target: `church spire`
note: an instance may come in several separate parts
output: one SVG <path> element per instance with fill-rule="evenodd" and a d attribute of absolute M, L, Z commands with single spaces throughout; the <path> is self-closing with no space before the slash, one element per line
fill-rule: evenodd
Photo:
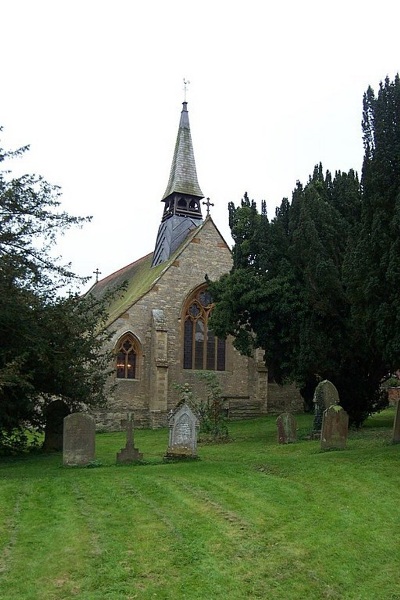
<path fill-rule="evenodd" d="M 159 228 L 153 259 L 153 266 L 165 261 L 181 244 L 187 236 L 190 230 L 202 223 L 201 200 L 204 196 L 198 182 L 187 108 L 187 100 L 183 104 L 175 147 L 168 184 L 163 196 L 164 208 L 161 224 Z"/>
<path fill-rule="evenodd" d="M 162 199 L 164 201 L 171 194 L 178 192 L 193 195 L 203 199 L 204 196 L 198 184 L 197 175 L 192 142 L 186 101 L 184 101 L 180 119 L 179 127 L 171 169 L 168 184 Z"/>

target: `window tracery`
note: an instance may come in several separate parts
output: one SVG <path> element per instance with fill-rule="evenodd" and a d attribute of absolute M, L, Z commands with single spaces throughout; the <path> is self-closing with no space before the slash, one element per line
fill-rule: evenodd
<path fill-rule="evenodd" d="M 226 344 L 225 340 L 217 337 L 209 327 L 208 324 L 214 305 L 211 295 L 205 286 L 195 292 L 187 302 L 185 311 L 184 320 L 183 369 L 208 370 L 212 370 L 225 371 L 225 366 Z"/>
<path fill-rule="evenodd" d="M 119 379 L 138 379 L 138 364 L 139 344 L 136 338 L 130 333 L 123 336 L 119 341 L 116 347 L 116 377 Z"/>

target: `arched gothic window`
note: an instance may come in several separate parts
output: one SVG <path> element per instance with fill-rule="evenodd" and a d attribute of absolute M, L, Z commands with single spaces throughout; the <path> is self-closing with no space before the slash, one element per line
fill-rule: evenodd
<path fill-rule="evenodd" d="M 130 333 L 126 333 L 119 341 L 116 347 L 116 377 L 119 379 L 138 379 L 138 355 L 139 345 L 137 339 Z"/>
<path fill-rule="evenodd" d="M 211 295 L 204 286 L 195 292 L 190 298 L 186 305 L 184 317 L 184 348 L 183 365 L 184 369 L 209 370 L 225 371 L 226 340 L 216 337 L 213 331 L 208 327 L 208 323 L 214 304 Z"/>

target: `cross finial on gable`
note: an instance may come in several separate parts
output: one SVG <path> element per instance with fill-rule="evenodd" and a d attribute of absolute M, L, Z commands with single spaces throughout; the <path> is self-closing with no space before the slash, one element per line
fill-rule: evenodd
<path fill-rule="evenodd" d="M 99 277 L 98 277 L 101 273 L 97 267 L 95 271 L 93 271 L 93 274 L 97 275 L 96 276 L 96 284 L 98 281 Z"/>
<path fill-rule="evenodd" d="M 214 206 L 214 204 L 210 202 L 210 197 L 209 199 L 208 197 L 206 202 L 202 202 L 203 205 L 206 205 L 207 209 L 207 216 L 211 215 L 210 214 L 210 207 L 213 206 Z"/>

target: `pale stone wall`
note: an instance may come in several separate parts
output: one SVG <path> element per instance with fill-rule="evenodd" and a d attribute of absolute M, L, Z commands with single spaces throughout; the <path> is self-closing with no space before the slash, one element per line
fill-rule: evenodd
<path fill-rule="evenodd" d="M 182 350 L 183 330 L 182 313 L 187 296 L 205 281 L 205 274 L 213 281 L 230 270 L 232 263 L 231 253 L 212 221 L 208 219 L 173 264 L 168 267 L 154 287 L 113 323 L 112 328 L 115 332 L 112 341 L 114 346 L 123 334 L 129 331 L 135 335 L 141 344 L 142 352 L 138 363 L 139 375 L 137 380 L 116 380 L 116 388 L 110 399 L 107 409 L 96 413 L 98 429 L 120 429 L 120 421 L 126 418 L 126 413 L 132 411 L 136 428 L 166 426 L 168 412 L 175 407 L 180 395 L 174 384 L 188 383 L 199 393 L 203 388 L 194 371 L 182 368 Z M 273 409 L 285 399 L 280 392 L 270 391 L 267 381 L 268 374 L 261 354 L 257 354 L 254 360 L 240 355 L 227 340 L 226 370 L 222 372 L 215 371 L 221 387 L 230 418 L 243 418 L 265 414 L 270 411 L 270 401 Z"/>

